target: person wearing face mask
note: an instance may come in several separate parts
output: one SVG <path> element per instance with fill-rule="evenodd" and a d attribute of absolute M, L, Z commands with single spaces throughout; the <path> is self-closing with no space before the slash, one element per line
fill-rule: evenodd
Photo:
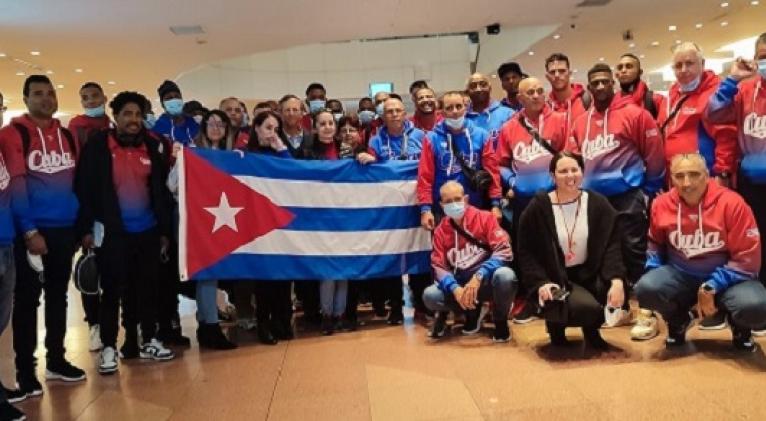
<path fill-rule="evenodd" d="M 357 112 L 358 117 L 363 129 L 363 140 L 365 145 L 367 145 L 371 136 L 371 129 L 372 123 L 376 117 L 374 101 L 368 97 L 364 97 L 359 100 Z"/>
<path fill-rule="evenodd" d="M 582 154 L 585 163 L 584 176 L 584 186 L 607 197 L 610 203 L 618 211 L 618 228 L 622 236 L 623 260 L 627 270 L 626 289 L 632 288 L 644 272 L 648 224 L 647 215 L 647 203 L 662 188 L 665 178 L 665 165 L 662 139 L 655 121 L 647 110 L 635 106 L 629 97 L 617 97 L 614 92 L 614 79 L 610 66 L 599 62 L 588 71 L 588 88 L 593 99 L 593 106 L 573 123 L 571 149 Z M 647 340 L 657 335 L 656 321 L 650 317 L 641 317 L 631 335 L 634 340 Z M 630 320 L 629 308 L 626 302 L 619 324 L 628 324 Z M 638 312 L 646 316 L 647 312 Z"/>
<path fill-rule="evenodd" d="M 491 88 L 489 78 L 485 75 L 478 73 L 474 73 L 468 80 L 466 84 L 466 89 L 471 101 L 471 105 L 466 114 L 466 119 L 471 121 L 475 125 L 483 129 L 489 133 L 494 150 L 497 148 L 497 137 L 502 126 L 511 118 L 514 113 L 512 109 L 503 106 L 497 101 L 491 99 Z"/>
<path fill-rule="evenodd" d="M 766 229 L 766 85 L 766 33 L 762 33 L 756 41 L 754 60 L 739 59 L 731 66 L 730 74 L 720 85 L 714 96 L 710 99 L 706 112 L 708 119 L 714 123 L 735 123 L 738 130 L 738 170 L 736 180 L 737 190 L 752 209 L 760 230 Z M 766 322 L 753 333 L 758 336 L 766 336 Z M 766 267 L 762 265 L 759 276 L 762 283 L 766 283 Z M 766 263 L 766 248 L 762 248 L 761 260 Z"/>
<path fill-rule="evenodd" d="M 441 121 L 443 117 L 441 113 L 437 108 L 436 97 L 433 90 L 427 87 L 424 87 L 416 90 L 413 96 L 416 109 L 410 120 L 416 128 L 428 132 L 432 130 L 437 123 Z"/>
<path fill-rule="evenodd" d="M 79 205 L 73 189 L 76 165 L 80 152 L 72 134 L 53 116 L 58 107 L 56 91 L 50 79 L 43 75 L 31 75 L 24 81 L 23 96 L 28 112 L 11 120 L 10 124 L 0 129 L 0 150 L 5 160 L 12 197 L 11 205 L 18 234 L 14 244 L 15 263 L 17 278 L 14 293 L 13 316 L 13 345 L 16 356 L 17 381 L 21 392 L 30 397 L 42 395 L 43 389 L 36 377 L 37 319 L 41 293 L 45 291 L 44 309 L 45 315 L 46 379 L 73 382 L 85 380 L 85 372 L 69 363 L 65 357 L 65 338 L 67 326 L 67 292 L 76 245 L 75 222 Z M 45 282 L 39 282 L 42 271 Z"/>
<path fill-rule="evenodd" d="M 79 145 L 84 145 L 90 135 L 95 132 L 110 128 L 111 121 L 105 112 L 106 97 L 101 86 L 94 82 L 86 82 L 80 89 L 79 93 L 84 113 L 76 116 L 71 119 L 68 126 L 69 131 L 73 134 Z"/>
<path fill-rule="evenodd" d="M 144 127 L 148 130 L 152 130 L 157 120 L 152 108 L 152 104 L 150 100 L 147 99 L 145 109 L 146 109 L 146 113 L 144 117 L 143 123 Z"/>
<path fill-rule="evenodd" d="M 219 105 L 219 109 L 226 113 L 228 117 L 230 126 L 227 131 L 227 137 L 226 141 L 228 149 L 237 148 L 244 148 L 247 144 L 249 136 L 249 127 L 244 122 L 246 115 L 246 108 L 241 106 L 241 102 L 238 98 L 232 97 L 222 99 Z"/>
<path fill-rule="evenodd" d="M 524 79 L 528 77 L 525 73 L 523 73 L 519 64 L 515 62 L 508 62 L 500 65 L 497 71 L 498 78 L 500 79 L 503 89 L 506 93 L 506 97 L 501 100 L 501 105 L 505 106 L 516 112 L 520 111 L 524 105 L 518 100 L 519 88 L 519 83 Z"/>
<path fill-rule="evenodd" d="M 199 124 L 195 121 L 193 117 L 184 114 L 184 104 L 180 89 L 176 83 L 167 79 L 162 83 L 158 89 L 158 93 L 162 106 L 165 111 L 156 122 L 152 128 L 152 131 L 164 138 L 171 144 L 178 142 L 185 146 L 192 144 L 199 131 Z"/>
<path fill-rule="evenodd" d="M 370 133 L 370 137 L 374 136 L 379 128 L 384 125 L 383 117 L 384 113 L 384 104 L 386 100 L 393 96 L 399 98 L 401 101 L 401 98 L 398 94 L 385 92 L 381 91 L 382 92 L 377 92 L 374 96 L 374 103 L 376 116 L 370 125 L 371 128 Z"/>
<path fill-rule="evenodd" d="M 518 281 L 514 272 L 508 265 L 513 258 L 508 234 L 499 225 L 496 217 L 489 212 L 480 210 L 470 204 L 462 185 L 455 181 L 448 181 L 439 188 L 440 202 L 446 216 L 434 232 L 431 260 L 436 282 L 423 291 L 423 300 L 426 306 L 436 314 L 429 336 L 435 340 L 443 337 L 447 332 L 446 318 L 449 310 L 466 314 L 466 322 L 463 327 L 463 334 L 472 335 L 480 332 L 482 319 L 488 308 L 481 303 L 491 300 L 494 304 L 493 312 L 494 332 L 492 340 L 497 343 L 508 342 L 511 336 L 507 321 L 510 308 L 516 293 Z"/>
<path fill-rule="evenodd" d="M 327 108 L 327 96 L 325 87 L 320 83 L 315 82 L 310 84 L 309 84 L 305 92 L 306 98 L 305 103 L 308 107 L 308 113 L 303 116 L 302 121 L 302 126 L 304 130 L 311 131 L 313 124 L 313 116 L 318 112 Z"/>
<path fill-rule="evenodd" d="M 539 191 L 522 214 L 517 239 L 523 284 L 536 294 L 546 320 L 546 329 L 554 346 L 567 346 L 566 327 L 581 327 L 585 341 L 588 345 L 597 349 L 607 349 L 608 345 L 598 332 L 605 319 L 605 308 L 618 309 L 623 306 L 625 298 L 623 281 L 625 274 L 620 248 L 620 235 L 617 225 L 617 214 L 606 198 L 596 192 L 582 189 L 584 165 L 583 158 L 570 152 L 559 152 L 550 160 L 549 171 L 556 187 L 550 192 Z"/>
<path fill-rule="evenodd" d="M 761 328 L 766 320 L 766 288 L 756 279 L 761 266 L 761 238 L 752 210 L 739 195 L 710 179 L 705 158 L 698 153 L 676 155 L 672 158 L 670 169 L 673 188 L 654 200 L 651 211 L 647 263 L 648 271 L 637 284 L 636 293 L 640 306 L 660 313 L 667 324 L 666 347 L 676 347 L 685 344 L 687 331 L 697 317 L 702 319 L 721 312 L 728 320 L 732 331 L 732 343 L 736 349 L 755 353 L 757 345 L 752 338 L 752 329 Z M 696 315 L 689 311 L 696 305 Z"/>
<path fill-rule="evenodd" d="M 123 309 L 123 323 L 126 331 L 123 358 L 137 357 L 158 361 L 166 361 L 174 358 L 174 353 L 157 338 L 158 283 L 160 255 L 168 246 L 171 233 L 170 196 L 165 184 L 168 172 L 167 158 L 160 150 L 160 141 L 143 128 L 142 121 L 145 114 L 143 95 L 133 92 L 121 92 L 109 103 L 116 122 L 116 129 L 101 133 L 86 144 L 76 177 L 76 192 L 81 205 L 77 221 L 77 230 L 84 248 L 95 248 L 101 279 L 101 292 L 100 332 L 103 345 L 98 365 L 99 374 L 112 374 L 118 370 L 116 343 L 118 331 L 118 314 L 121 301 Z M 96 248 L 93 227 L 95 222 L 100 222 L 104 228 L 103 242 Z M 140 323 L 142 344 L 140 344 L 133 327 Z"/>
<path fill-rule="evenodd" d="M 626 53 L 621 56 L 618 63 L 615 67 L 615 75 L 620 85 L 620 91 L 616 94 L 620 98 L 626 97 L 630 99 L 633 104 L 645 109 L 656 119 L 660 109 L 665 106 L 666 98 L 661 94 L 651 91 L 641 77 L 643 72 L 639 58 L 632 53 Z"/>
<path fill-rule="evenodd" d="M 436 226 L 439 218 L 444 214 L 439 204 L 439 188 L 448 181 L 456 181 L 462 184 L 468 195 L 470 204 L 481 209 L 491 209 L 496 218 L 501 219 L 500 205 L 501 191 L 496 155 L 489 134 L 465 118 L 466 109 L 462 93 L 458 91 L 448 91 L 441 98 L 444 120 L 436 125 L 423 142 L 422 152 L 419 164 L 417 184 L 417 199 L 421 209 L 421 225 L 424 229 L 433 230 Z M 480 175 L 479 170 L 485 171 L 481 176 L 486 176 L 484 186 L 475 185 L 476 178 L 471 175 Z"/>
<path fill-rule="evenodd" d="M 343 105 L 341 101 L 334 99 L 329 99 L 326 104 L 326 108 L 332 112 L 337 124 L 342 116 L 343 118 L 344 112 Z"/>

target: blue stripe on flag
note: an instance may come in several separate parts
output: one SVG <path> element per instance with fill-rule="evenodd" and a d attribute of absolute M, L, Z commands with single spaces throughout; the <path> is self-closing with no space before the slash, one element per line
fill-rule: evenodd
<path fill-rule="evenodd" d="M 341 209 L 284 207 L 296 216 L 292 223 L 281 229 L 300 231 L 373 231 L 414 228 L 420 226 L 420 210 L 414 206 L 394 207 L 347 209 Z"/>
<path fill-rule="evenodd" d="M 416 179 L 418 162 L 414 161 L 400 162 L 392 162 L 381 164 L 362 165 L 351 159 L 346 159 L 334 161 L 310 161 L 278 158 L 250 153 L 244 153 L 244 158 L 240 152 L 226 152 L 197 148 L 193 148 L 194 153 L 205 159 L 212 165 L 232 175 L 245 175 L 258 177 L 291 180 L 309 180 L 333 182 L 358 183 L 370 183 L 392 181 L 406 181 Z"/>
<path fill-rule="evenodd" d="M 193 279 L 249 279 L 272 280 L 361 280 L 397 276 L 407 273 L 416 274 L 430 272 L 430 251 L 399 254 L 364 256 L 301 256 L 233 254 L 214 265 L 192 275 Z"/>

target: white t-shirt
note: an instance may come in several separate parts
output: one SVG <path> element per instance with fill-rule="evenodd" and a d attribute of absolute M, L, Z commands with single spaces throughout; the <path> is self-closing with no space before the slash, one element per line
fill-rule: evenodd
<path fill-rule="evenodd" d="M 587 192 L 583 191 L 580 200 L 580 209 L 577 213 L 578 204 L 578 200 L 561 204 L 553 203 L 553 211 L 559 243 L 564 253 L 565 259 L 565 266 L 569 267 L 582 264 L 587 260 L 588 225 L 587 214 L 588 196 Z"/>

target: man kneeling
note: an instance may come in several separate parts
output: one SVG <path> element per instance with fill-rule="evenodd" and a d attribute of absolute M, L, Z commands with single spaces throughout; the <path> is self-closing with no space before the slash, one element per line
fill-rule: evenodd
<path fill-rule="evenodd" d="M 753 212 L 737 193 L 722 187 L 710 179 L 703 156 L 697 154 L 682 154 L 674 157 L 671 162 L 672 189 L 655 200 L 651 211 L 647 267 L 649 271 L 639 280 L 636 291 L 640 306 L 660 313 L 668 324 L 667 347 L 685 344 L 685 335 L 694 318 L 689 309 L 696 305 L 700 319 L 722 311 L 728 315 L 733 334 L 733 343 L 736 348 L 753 352 L 756 346 L 752 339 L 751 328 L 762 326 L 766 318 L 766 288 L 755 280 L 761 264 L 761 243 Z"/>
<path fill-rule="evenodd" d="M 507 322 L 509 311 L 517 290 L 518 281 L 513 271 L 507 266 L 512 258 L 509 235 L 500 227 L 493 213 L 480 210 L 468 204 L 468 199 L 461 184 L 450 180 L 440 188 L 441 205 L 447 217 L 442 220 L 435 231 L 431 259 L 437 282 L 425 290 L 423 294 L 424 305 L 436 313 L 434 325 L 429 335 L 435 339 L 443 337 L 446 331 L 446 317 L 448 311 L 465 312 L 467 318 L 462 333 L 469 335 L 479 333 L 484 314 L 482 302 L 490 299 L 494 302 L 493 318 L 495 326 L 493 342 L 506 342 L 510 340 L 510 333 Z"/>

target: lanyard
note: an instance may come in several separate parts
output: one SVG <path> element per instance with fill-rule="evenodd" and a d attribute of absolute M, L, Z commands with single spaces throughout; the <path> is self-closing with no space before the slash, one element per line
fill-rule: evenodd
<path fill-rule="evenodd" d="M 574 240 L 574 234 L 580 214 L 582 193 L 581 192 L 577 199 L 577 205 L 575 213 L 574 220 L 570 229 L 567 222 L 562 203 L 560 203 L 557 192 L 555 193 L 559 211 L 561 215 L 567 237 L 567 252 L 565 258 L 568 262 L 573 260 L 575 256 L 574 255 L 573 249 L 576 244 Z"/>
<path fill-rule="evenodd" d="M 584 143 L 590 140 L 589 137 L 591 124 L 591 120 L 594 109 L 595 108 L 591 108 L 588 113 L 588 117 L 587 122 L 585 136 L 583 143 Z M 608 117 L 608 113 L 609 109 L 608 108 L 604 110 L 603 131 L 603 138 L 606 139 L 607 135 Z"/>
<path fill-rule="evenodd" d="M 408 130 L 403 131 L 403 137 L 401 151 L 400 155 L 398 159 L 401 160 L 406 160 L 408 156 Z M 388 160 L 396 160 L 397 158 L 393 156 L 393 150 L 391 145 L 390 137 L 386 131 L 385 135 L 387 144 L 388 152 Z"/>
<path fill-rule="evenodd" d="M 172 142 L 175 143 L 177 139 L 176 138 L 174 133 L 175 131 L 176 126 L 172 122 L 171 125 L 171 131 L 170 133 Z M 188 126 L 186 127 L 187 141 L 189 143 L 191 143 L 191 137 L 190 132 Z M 186 142 L 182 142 L 180 143 L 184 143 Z"/>
<path fill-rule="evenodd" d="M 448 176 L 452 175 L 452 169 L 454 165 L 455 156 L 455 152 L 452 146 L 453 144 L 451 132 L 447 132 L 448 145 L 450 152 L 450 159 L 449 166 L 447 170 L 447 174 Z M 467 129 L 463 128 L 463 132 L 466 136 L 469 146 L 469 167 L 474 168 L 474 160 L 473 145 L 470 133 Z"/>

